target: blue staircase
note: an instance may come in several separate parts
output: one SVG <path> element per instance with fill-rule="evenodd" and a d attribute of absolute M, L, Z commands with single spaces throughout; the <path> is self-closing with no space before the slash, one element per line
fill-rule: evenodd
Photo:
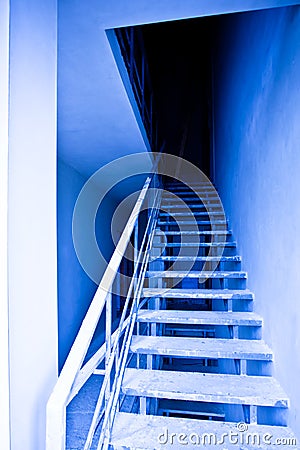
<path fill-rule="evenodd" d="M 254 312 L 254 295 L 247 287 L 247 273 L 241 269 L 241 260 L 215 191 L 208 182 L 196 184 L 190 188 L 177 182 L 167 185 L 161 202 L 134 330 L 129 343 L 129 354 L 120 389 L 122 397 L 111 423 L 111 430 L 103 445 L 98 443 L 103 417 L 99 422 L 90 448 L 84 445 L 103 377 L 93 375 L 84 388 L 67 408 L 67 450 L 86 448 L 141 449 L 219 448 L 224 449 L 278 449 L 279 445 L 292 449 L 298 449 L 293 431 L 287 426 L 289 399 L 272 374 L 273 352 L 262 338 L 263 318 Z M 190 210 L 182 206 L 183 200 Z"/>

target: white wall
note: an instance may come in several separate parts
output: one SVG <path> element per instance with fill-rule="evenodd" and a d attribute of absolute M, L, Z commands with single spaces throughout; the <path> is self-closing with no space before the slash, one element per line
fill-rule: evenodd
<path fill-rule="evenodd" d="M 0 105 L 0 360 L 1 372 L 0 395 L 1 414 L 0 415 L 0 447 L 5 450 L 9 448 L 10 443 L 9 414 L 9 363 L 8 340 L 8 287 L 7 278 L 8 274 L 7 267 L 7 207 L 8 185 L 8 97 L 9 75 L 9 0 L 0 0 L 0 96 L 1 100 Z"/>
<path fill-rule="evenodd" d="M 45 443 L 45 417 L 46 403 L 57 377 L 57 305 L 56 262 L 56 57 L 56 0 L 11 0 L 10 69 L 10 113 L 9 136 L 9 317 L 11 405 L 11 450 L 43 450 Z"/>
<path fill-rule="evenodd" d="M 300 349 L 299 267 L 300 239 L 299 227 L 300 219 L 299 197 L 300 193 L 300 86 L 299 82 L 300 64 L 300 6 L 297 7 L 243 14 L 239 16 L 224 18 L 215 70 L 215 103 L 216 182 L 243 259 L 243 267 L 249 274 L 249 286 L 255 294 L 256 309 L 264 318 L 263 336 L 274 351 L 275 356 L 274 373 L 291 399 L 290 424 L 299 436 L 300 426 L 300 387 L 299 383 L 300 363 L 299 355 Z"/>

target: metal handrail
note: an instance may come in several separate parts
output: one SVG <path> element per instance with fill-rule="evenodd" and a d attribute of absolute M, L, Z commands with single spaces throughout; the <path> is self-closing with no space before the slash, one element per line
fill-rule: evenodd
<path fill-rule="evenodd" d="M 111 289 L 128 246 L 131 236 L 136 225 L 151 182 L 155 179 L 159 158 L 157 158 L 146 180 L 117 245 L 83 321 L 63 368 L 47 404 L 47 427 L 46 450 L 64 450 L 66 438 L 66 407 L 89 378 L 100 363 L 105 358 L 107 374 L 112 366 L 112 346 L 115 350 L 122 333 L 128 334 L 128 327 L 131 322 L 129 318 L 125 319 L 126 312 L 123 311 L 118 329 L 113 334 L 111 328 L 111 314 L 106 325 L 106 342 L 90 359 L 82 368 L 82 366 L 96 328 L 105 306 L 108 313 L 111 312 Z M 153 216 L 157 203 L 156 195 L 142 245 L 144 244 L 152 222 L 151 232 L 153 228 Z M 136 264 L 134 275 L 129 287 L 130 293 L 138 270 L 139 264 Z M 141 284 L 141 277 L 139 276 L 135 293 Z M 126 300 L 128 306 L 131 293 Z M 139 257 L 143 254 L 141 245 Z M 148 238 L 147 249 L 149 243 Z"/>
<path fill-rule="evenodd" d="M 104 408 L 101 415 L 101 408 L 104 402 L 108 382 L 109 382 L 114 362 L 117 364 L 112 391 L 110 393 L 106 407 L 104 420 L 98 446 L 100 449 L 106 436 L 106 428 L 108 423 L 112 424 L 116 410 L 116 403 L 120 394 L 119 390 L 123 378 L 125 366 L 127 359 L 129 347 L 135 321 L 138 304 L 143 286 L 145 274 L 149 258 L 149 252 L 153 238 L 157 217 L 157 208 L 160 197 L 157 191 L 150 217 L 148 221 L 132 278 L 128 292 L 120 321 L 117 335 L 112 349 L 99 396 L 85 446 L 84 450 L 90 449 L 94 433 L 104 411 Z M 134 296 L 126 326 L 125 335 L 119 357 L 118 350 L 119 341 L 128 309 L 131 295 L 134 291 Z M 138 272 L 140 272 L 136 284 L 136 279 Z M 147 240 L 147 244 L 144 252 L 143 249 Z M 142 266 L 139 271 L 140 262 Z"/>

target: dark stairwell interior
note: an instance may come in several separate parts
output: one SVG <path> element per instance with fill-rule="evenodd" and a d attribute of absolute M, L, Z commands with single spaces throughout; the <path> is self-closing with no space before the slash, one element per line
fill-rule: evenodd
<path fill-rule="evenodd" d="M 137 103 L 141 105 L 139 86 L 144 77 L 148 79 L 143 73 L 141 59 L 146 58 L 145 71 L 149 78 L 153 95 L 153 103 L 149 109 L 153 107 L 154 119 L 157 124 L 158 144 L 165 143 L 164 151 L 184 158 L 196 165 L 208 176 L 210 175 L 210 156 L 212 128 L 212 92 L 211 79 L 213 37 L 215 33 L 216 17 L 194 19 L 146 25 L 116 30 L 123 56 L 129 72 L 131 66 L 136 67 L 139 75 L 130 77 L 132 84 L 138 86 L 133 89 L 137 99 Z M 145 103 L 149 102 L 147 90 L 147 83 L 145 83 Z M 130 54 L 132 50 L 134 62 L 130 62 Z M 127 43 L 123 43 L 129 38 L 133 44 Z M 143 122 L 148 132 L 147 120 Z M 153 145 L 151 150 L 160 150 Z"/>
<path fill-rule="evenodd" d="M 159 129 L 166 140 L 166 151 L 189 160 L 198 167 L 209 177 L 210 171 L 209 157 L 210 152 L 211 106 L 211 38 L 214 32 L 215 18 L 206 18 L 202 19 L 185 20 L 160 24 L 142 26 L 142 35 L 148 60 L 158 118 Z"/>

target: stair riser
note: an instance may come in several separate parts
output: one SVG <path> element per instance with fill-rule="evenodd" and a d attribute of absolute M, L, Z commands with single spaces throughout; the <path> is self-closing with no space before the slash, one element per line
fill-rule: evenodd
<path fill-rule="evenodd" d="M 238 339 L 249 340 L 258 340 L 262 338 L 261 326 L 256 326 L 250 325 L 246 326 L 220 325 L 190 325 L 164 324 L 158 323 L 156 326 L 149 322 L 140 322 L 142 331 L 151 336 L 160 334 L 159 335 L 168 337 L 181 337 L 204 338 Z"/>
<path fill-rule="evenodd" d="M 203 247 L 209 248 L 212 243 L 214 247 L 220 248 L 219 247 L 232 248 L 236 249 L 235 243 L 232 239 L 232 235 L 229 232 L 213 233 L 211 231 L 205 232 L 189 232 L 183 233 L 181 237 L 179 232 L 169 231 L 157 230 L 154 236 L 154 244 L 153 248 L 161 248 L 161 246 L 171 245 L 170 249 L 178 247 L 181 243 L 184 244 L 184 249 L 189 243 L 193 242 L 199 245 L 203 244 Z"/>
<path fill-rule="evenodd" d="M 225 288 L 229 289 L 238 290 L 245 290 L 247 287 L 247 281 L 242 279 L 204 279 L 200 281 L 194 278 L 179 279 L 173 278 L 168 279 L 164 279 L 163 281 L 160 279 L 149 279 L 145 281 L 144 287 L 146 288 L 150 287 L 153 288 L 157 288 L 161 286 L 170 289 L 174 288 L 178 289 L 182 288 L 195 289 L 199 288 L 201 289 L 208 288 L 217 290 L 221 290 Z"/>
<path fill-rule="evenodd" d="M 260 398 L 247 399 L 243 400 L 243 398 L 238 398 L 234 396 L 230 397 L 229 396 L 225 397 L 214 395 L 209 396 L 199 394 L 189 395 L 185 393 L 175 392 L 166 392 L 162 390 L 145 390 L 145 391 L 132 388 L 128 388 L 124 387 L 122 391 L 124 395 L 139 397 L 155 398 L 159 399 L 178 400 L 183 400 L 189 402 L 218 403 L 224 405 L 229 404 L 251 406 L 249 405 L 258 406 L 265 406 L 260 400 Z M 278 401 L 277 407 L 283 408 L 285 409 L 289 407 L 288 400 L 284 398 L 282 401 Z M 276 404 L 266 405 L 269 407 L 276 407 Z"/>
<path fill-rule="evenodd" d="M 162 335 L 165 336 L 183 337 L 214 338 L 220 338 L 233 339 L 233 333 L 237 333 L 235 339 L 254 340 L 258 340 L 262 338 L 262 334 L 261 327 L 248 326 L 246 327 L 234 327 L 238 329 L 235 332 L 233 326 L 224 326 L 214 326 L 212 331 L 209 330 L 209 327 L 202 326 L 197 328 L 193 330 L 192 327 L 187 327 L 183 330 L 182 330 L 175 326 L 175 327 L 170 326 L 163 328 Z M 199 331 L 196 329 L 199 328 Z"/>
<path fill-rule="evenodd" d="M 250 300 L 232 300 L 231 303 L 227 301 L 214 299 L 215 300 L 188 299 L 178 299 L 158 298 L 160 307 L 164 308 L 168 307 L 169 309 L 176 310 L 174 309 L 190 310 L 192 315 L 192 310 L 199 311 L 208 311 L 210 307 L 213 307 L 213 310 L 219 312 L 223 311 L 246 312 L 253 312 L 253 306 L 254 302 Z M 147 304 L 149 305 L 149 309 L 153 309 L 156 301 L 157 304 L 157 298 L 146 298 Z"/>

